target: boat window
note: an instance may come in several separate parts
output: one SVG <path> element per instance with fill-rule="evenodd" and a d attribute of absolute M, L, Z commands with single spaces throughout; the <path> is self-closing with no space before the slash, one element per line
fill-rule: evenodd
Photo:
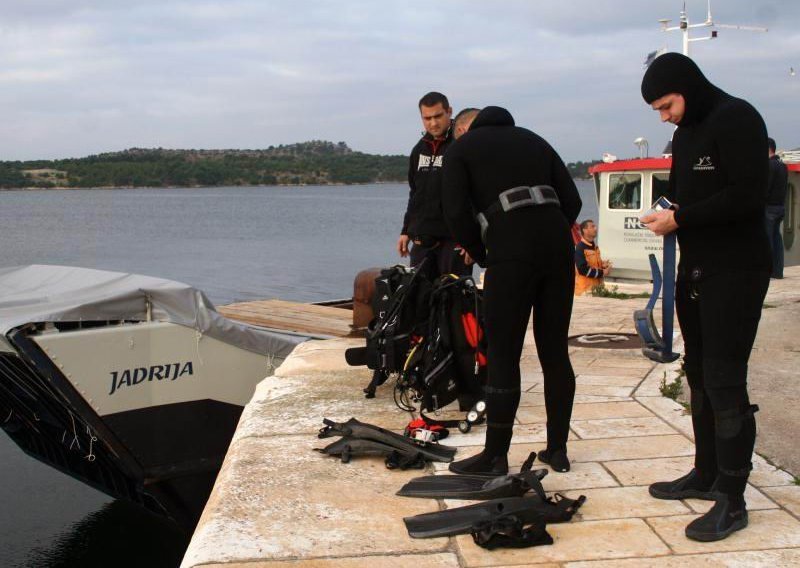
<path fill-rule="evenodd" d="M 609 209 L 640 210 L 642 205 L 641 201 L 642 197 L 641 189 L 642 185 L 642 173 L 626 173 L 624 174 L 611 174 L 609 177 L 609 190 L 608 205 Z"/>
<path fill-rule="evenodd" d="M 796 220 L 795 216 L 796 192 L 796 186 L 792 183 L 788 183 L 787 190 L 785 212 L 785 216 L 783 222 L 783 238 L 785 250 L 789 250 L 792 248 L 795 235 L 795 231 L 794 231 Z"/>
<path fill-rule="evenodd" d="M 669 189 L 669 172 L 658 172 L 652 174 L 652 184 L 651 201 L 655 202 L 659 197 L 668 195 Z"/>

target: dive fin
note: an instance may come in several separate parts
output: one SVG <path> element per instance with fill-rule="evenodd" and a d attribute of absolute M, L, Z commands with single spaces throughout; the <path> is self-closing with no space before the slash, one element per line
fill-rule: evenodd
<path fill-rule="evenodd" d="M 540 481 L 547 473 L 546 468 L 533 471 L 529 471 L 492 478 L 470 475 L 433 475 L 415 478 L 403 486 L 396 494 L 402 496 L 428 498 L 441 498 L 475 500 L 487 500 L 500 498 L 521 496 L 532 489 L 542 500 L 547 500 Z"/>
<path fill-rule="evenodd" d="M 371 456 L 384 456 L 386 466 L 391 469 L 422 469 L 426 463 L 422 455 L 418 452 L 407 452 L 376 441 L 346 437 L 342 437 L 324 448 L 315 448 L 315 451 L 332 456 L 339 456 L 343 463 L 348 463 L 352 457 Z"/>
<path fill-rule="evenodd" d="M 418 515 L 404 518 L 405 524 L 410 536 L 414 538 L 428 538 L 470 533 L 475 523 L 490 522 L 512 514 L 523 525 L 534 523 L 567 522 L 586 499 L 583 495 L 575 501 L 559 495 L 558 501 L 542 500 L 537 496 L 501 498 L 463 507 Z"/>
<path fill-rule="evenodd" d="M 344 423 L 337 423 L 328 419 L 323 419 L 324 427 L 319 430 L 318 438 L 324 438 L 342 436 L 367 440 L 371 440 L 391 446 L 396 449 L 406 452 L 419 452 L 427 461 L 451 462 L 457 450 L 453 447 L 436 444 L 418 442 L 404 436 L 376 426 L 360 422 L 353 418 Z"/>

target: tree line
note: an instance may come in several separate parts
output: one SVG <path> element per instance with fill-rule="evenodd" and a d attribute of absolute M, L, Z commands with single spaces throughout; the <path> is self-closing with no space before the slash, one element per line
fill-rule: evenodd
<path fill-rule="evenodd" d="M 168 187 L 261 185 L 310 185 L 403 182 L 407 179 L 408 157 L 403 155 L 376 155 L 353 151 L 343 142 L 312 141 L 255 150 L 182 150 L 137 148 L 73 159 L 18 161 L 0 161 L 0 188 L 37 188 Z M 586 177 L 589 163 L 579 162 L 567 165 L 574 177 Z"/>

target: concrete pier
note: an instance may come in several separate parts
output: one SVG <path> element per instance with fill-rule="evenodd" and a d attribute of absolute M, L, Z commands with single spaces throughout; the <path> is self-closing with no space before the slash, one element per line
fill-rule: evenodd
<path fill-rule="evenodd" d="M 587 496 L 587 502 L 570 523 L 547 526 L 556 543 L 528 549 L 485 551 L 467 536 L 419 540 L 407 536 L 402 517 L 462 504 L 454 502 L 395 497 L 400 485 L 424 472 L 386 470 L 381 459 L 355 458 L 349 465 L 311 450 L 329 441 L 315 438 L 324 416 L 341 422 L 351 417 L 400 431 L 411 417 L 394 406 L 390 384 L 379 388 L 377 399 L 365 400 L 361 391 L 371 372 L 346 366 L 342 353 L 348 347 L 362 344 L 363 340 L 341 339 L 309 342 L 298 347 L 275 374 L 262 382 L 243 415 L 215 487 L 181 566 L 358 568 L 376 566 L 422 567 L 523 566 L 613 567 L 744 566 L 800 566 L 800 489 L 792 472 L 800 475 L 798 398 L 800 394 L 800 266 L 786 270 L 787 279 L 772 282 L 750 367 L 752 401 L 760 405 L 757 450 L 767 457 L 757 456 L 746 494 L 751 526 L 718 543 L 697 543 L 684 537 L 683 527 L 711 506 L 699 500 L 661 501 L 648 496 L 647 484 L 681 475 L 692 467 L 693 444 L 690 417 L 679 403 L 662 396 L 658 385 L 678 378 L 679 365 L 654 365 L 637 350 L 606 350 L 578 347 L 570 348 L 578 378 L 569 452 L 574 467 L 568 474 L 551 473 L 542 481 L 546 490 Z M 530 452 L 544 448 L 545 422 L 542 377 L 531 335 L 527 337 L 522 363 L 524 388 L 510 459 L 512 469 L 517 469 Z M 646 301 L 577 297 L 570 334 L 597 332 L 633 332 L 631 313 Z M 445 443 L 459 447 L 458 459 L 479 452 L 483 442 L 482 426 L 465 435 L 455 431 Z M 442 463 L 429 472 L 446 470 Z"/>

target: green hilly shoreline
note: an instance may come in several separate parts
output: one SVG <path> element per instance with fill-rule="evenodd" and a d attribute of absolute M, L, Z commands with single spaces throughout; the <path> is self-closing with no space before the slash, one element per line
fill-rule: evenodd
<path fill-rule="evenodd" d="M 189 187 L 198 186 L 361 184 L 365 183 L 406 182 L 409 157 L 402 155 L 378 155 L 352 151 L 345 142 L 311 141 L 256 150 L 196 150 L 146 149 L 136 148 L 72 159 L 17 161 L 0 161 L 0 189 L 34 188 Z M 568 165 L 574 177 L 586 177 L 590 163 L 579 162 Z"/>

